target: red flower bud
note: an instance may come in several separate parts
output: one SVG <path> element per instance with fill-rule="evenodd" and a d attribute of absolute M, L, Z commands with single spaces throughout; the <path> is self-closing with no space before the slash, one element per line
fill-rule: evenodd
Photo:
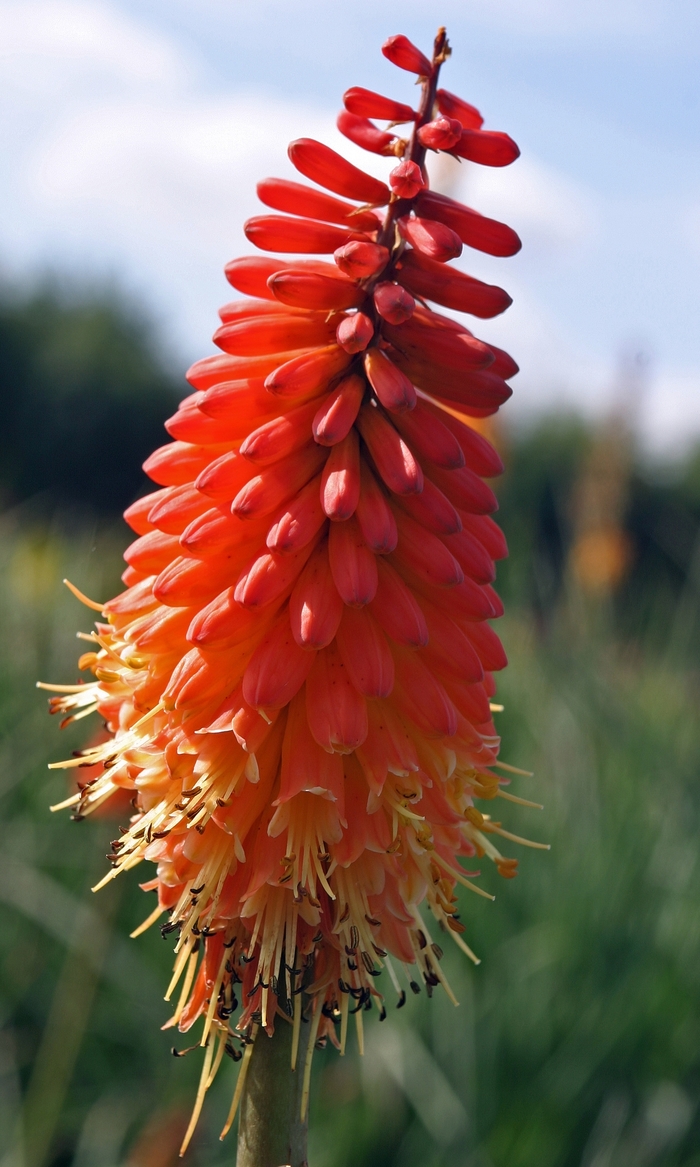
<path fill-rule="evenodd" d="M 411 218 L 407 216 L 398 221 L 402 233 L 412 246 L 433 260 L 444 262 L 458 257 L 462 251 L 462 242 L 457 233 L 442 223 L 420 218 Z"/>
<path fill-rule="evenodd" d="M 397 197 L 408 199 L 414 198 L 426 185 L 420 168 L 414 161 L 404 160 L 390 172 L 389 181 L 392 190 Z"/>
<path fill-rule="evenodd" d="M 306 177 L 338 195 L 365 203 L 382 205 L 389 201 L 389 192 L 384 183 L 360 170 L 330 148 L 312 139 L 304 138 L 292 142 L 288 148 L 288 155 L 296 169 Z"/>
<path fill-rule="evenodd" d="M 364 351 L 372 338 L 374 333 L 374 326 L 370 318 L 361 311 L 354 315 L 348 316 L 339 324 L 336 333 L 338 344 L 349 353 Z"/>
<path fill-rule="evenodd" d="M 292 307 L 321 311 L 339 310 L 358 306 L 365 299 L 362 290 L 338 275 L 336 270 L 327 265 L 333 274 L 325 275 L 296 268 L 285 268 L 271 276 L 268 286 L 279 301 Z"/>
<path fill-rule="evenodd" d="M 380 316 L 391 324 L 399 325 L 408 320 L 412 315 L 415 308 L 415 301 L 412 295 L 398 284 L 388 281 L 379 284 L 375 287 L 373 296 L 375 305 Z"/>
<path fill-rule="evenodd" d="M 408 377 L 396 367 L 390 359 L 379 349 L 375 347 L 366 352 L 364 362 L 366 375 L 378 399 L 387 410 L 401 412 L 412 409 L 416 403 L 416 392 Z"/>
<path fill-rule="evenodd" d="M 361 209 L 325 193 L 302 184 L 279 178 L 267 178 L 257 184 L 257 195 L 261 202 L 276 210 L 332 223 L 338 223 L 346 226 L 355 231 L 375 231 L 381 223 L 375 211 Z"/>
<path fill-rule="evenodd" d="M 333 226 L 310 219 L 288 217 L 280 215 L 261 215 L 248 219 L 244 225 L 244 231 L 249 241 L 262 250 L 292 253 L 329 254 L 348 240 L 349 232 L 347 228 Z"/>
<path fill-rule="evenodd" d="M 369 277 L 382 270 L 387 264 L 389 257 L 389 252 L 385 247 L 367 242 L 353 241 L 337 249 L 334 253 L 335 261 L 340 271 L 354 279 L 361 279 Z"/>
<path fill-rule="evenodd" d="M 331 446 L 343 440 L 355 422 L 366 388 L 366 383 L 363 377 L 353 374 L 343 380 L 324 400 L 313 419 L 312 430 L 315 441 L 323 446 Z"/>
<path fill-rule="evenodd" d="M 347 111 L 341 111 L 337 119 L 337 127 L 344 136 L 367 151 L 381 155 L 390 155 L 396 153 L 395 146 L 399 147 L 398 153 L 403 153 L 405 144 L 392 133 L 378 129 L 370 120 Z"/>
<path fill-rule="evenodd" d="M 438 107 L 441 113 L 450 118 L 457 119 L 465 129 L 479 129 L 483 123 L 483 118 L 478 109 L 447 91 L 442 89 L 438 89 L 436 95 Z"/>
<path fill-rule="evenodd" d="M 424 214 L 431 219 L 436 219 L 450 227 L 458 234 L 461 240 L 469 246 L 495 256 L 508 256 L 516 254 L 521 249 L 521 242 L 514 230 L 506 225 L 481 214 L 436 192 L 422 191 L 417 200 L 416 210 L 419 215 Z"/>
<path fill-rule="evenodd" d="M 501 167 L 509 165 L 519 157 L 520 152 L 518 146 L 507 134 L 500 132 L 465 129 L 462 133 L 460 140 L 452 149 L 454 154 L 482 165 Z"/>
<path fill-rule="evenodd" d="M 388 39 L 382 46 L 382 52 L 385 57 L 398 67 L 410 72 L 426 77 L 430 76 L 433 70 L 430 62 L 418 48 L 404 35 L 396 35 Z"/>
<path fill-rule="evenodd" d="M 462 126 L 459 121 L 443 116 L 441 116 L 422 126 L 418 131 L 418 138 L 422 145 L 433 150 L 448 150 L 455 146 L 460 140 L 462 132 Z"/>
<path fill-rule="evenodd" d="M 399 124 L 414 120 L 418 115 L 411 107 L 402 103 L 360 87 L 352 87 L 346 91 L 343 97 L 343 103 L 349 112 L 362 117 L 384 120 Z"/>

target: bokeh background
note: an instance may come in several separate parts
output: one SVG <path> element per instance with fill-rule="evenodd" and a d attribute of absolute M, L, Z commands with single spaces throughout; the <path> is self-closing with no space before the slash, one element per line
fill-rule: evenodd
<path fill-rule="evenodd" d="M 515 831 L 553 843 L 551 853 L 524 852 L 516 882 L 491 881 L 495 905 L 470 897 L 462 912 L 481 966 L 446 952 L 445 967 L 461 1004 L 418 998 L 370 1032 L 366 1057 L 316 1056 L 312 1167 L 700 1167 L 700 872 L 698 852 L 700 733 L 700 333 L 696 327 L 700 257 L 700 10 L 693 0 L 514 0 L 415 2 L 232 0 L 0 0 L 0 864 L 0 1167 L 169 1167 L 174 1163 L 199 1071 L 198 1054 L 174 1060 L 162 997 L 172 953 L 157 931 L 126 939 L 148 910 L 135 872 L 91 897 L 116 821 L 75 823 L 46 809 L 65 794 L 64 779 L 45 766 L 85 740 L 77 725 L 60 739 L 33 681 L 75 679 L 78 629 L 90 619 L 59 582 L 65 574 L 98 599 L 117 591 L 127 530 L 118 514 L 146 488 L 139 464 L 163 440 L 161 425 L 184 392 L 186 365 L 209 350 L 216 309 L 229 295 L 220 269 L 247 246 L 240 225 L 255 210 L 254 182 L 266 174 L 290 175 L 285 143 L 300 134 L 338 141 L 333 123 L 342 90 L 357 83 L 411 100 L 411 81 L 383 61 L 378 46 L 399 30 L 428 47 L 438 22 L 447 23 L 454 51 L 443 81 L 519 141 L 523 158 L 503 172 L 440 163 L 434 185 L 517 227 L 525 246 L 514 260 L 462 257 L 470 272 L 508 287 L 515 306 L 480 332 L 513 352 L 522 365 L 513 396 L 491 431 L 508 467 L 496 490 L 512 554 L 498 572 L 507 613 L 499 628 L 512 663 L 499 684 L 504 759 L 535 773 L 514 788 L 546 809 L 510 814 Z M 235 1076 L 228 1064 L 211 1090 L 189 1161 L 196 1167 L 234 1162 L 234 1145 L 217 1142 Z"/>

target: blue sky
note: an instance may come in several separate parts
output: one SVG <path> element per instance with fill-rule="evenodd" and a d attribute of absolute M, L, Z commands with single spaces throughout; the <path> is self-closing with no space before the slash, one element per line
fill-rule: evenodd
<path fill-rule="evenodd" d="M 509 348 L 523 366 L 509 411 L 518 420 L 560 403 L 603 415 L 620 394 L 620 354 L 641 349 L 649 356 L 648 375 L 633 388 L 635 422 L 647 446 L 658 451 L 679 449 L 700 432 L 700 331 L 697 324 L 700 260 L 700 4 L 670 0 L 512 0 L 417 2 L 225 0 L 0 0 L 0 140 L 6 164 L 0 177 L 0 267 L 19 277 L 50 267 L 116 280 L 151 306 L 176 361 L 183 365 L 209 350 L 216 309 L 228 296 L 221 269 L 231 256 L 249 250 L 240 230 L 244 217 L 255 212 L 254 180 L 268 173 L 292 174 L 284 153 L 287 140 L 304 134 L 340 144 L 332 124 L 344 88 L 357 83 L 411 100 L 411 78 L 389 66 L 379 51 L 385 37 L 401 30 L 427 49 L 439 22 L 446 23 L 455 54 L 445 68 L 444 85 L 481 107 L 489 127 L 509 131 L 521 145 L 522 159 L 504 171 L 443 163 L 434 174 L 435 185 L 514 225 L 523 237 L 524 251 L 511 261 L 465 254 L 461 265 L 510 289 L 516 303 L 505 316 L 476 330 Z M 373 158 L 367 167 L 382 174 L 386 161 Z"/>

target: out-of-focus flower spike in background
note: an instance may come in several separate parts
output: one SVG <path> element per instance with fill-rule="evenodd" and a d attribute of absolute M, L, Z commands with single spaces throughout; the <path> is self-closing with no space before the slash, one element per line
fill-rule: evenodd
<path fill-rule="evenodd" d="M 139 468 L 185 387 L 181 373 L 211 332 L 211 307 L 225 296 L 222 264 L 245 248 L 240 225 L 255 209 L 255 180 L 265 173 L 290 174 L 285 143 L 303 132 L 335 144 L 334 118 L 341 90 L 355 83 L 382 90 L 390 69 L 374 48 L 395 31 L 429 45 L 439 16 L 457 50 L 444 84 L 482 107 L 489 127 L 508 126 L 524 154 L 506 175 L 448 163 L 433 173 L 436 187 L 516 226 L 525 245 L 508 272 L 514 308 L 481 331 L 519 357 L 513 400 L 489 431 L 508 467 L 496 488 L 512 555 L 498 569 L 507 614 L 499 628 L 512 662 L 498 684 L 505 760 L 535 772 L 517 792 L 546 805 L 543 813 L 512 807 L 514 829 L 531 834 L 533 813 L 553 847 L 549 856 L 522 855 L 519 880 L 498 885 L 496 906 L 471 897 L 464 905 L 479 969 L 446 951 L 444 967 L 462 1005 L 417 997 L 369 1039 L 365 1059 L 320 1053 L 311 1152 L 316 1167 L 451 1165 L 478 1167 L 698 1167 L 700 1160 L 698 769 L 698 651 L 700 644 L 700 346 L 695 322 L 699 244 L 697 9 L 690 3 L 633 0 L 573 6 L 546 0 L 505 0 L 480 6 L 447 0 L 438 14 L 414 3 L 294 6 L 263 0 L 248 10 L 213 0 L 142 0 L 0 3 L 0 138 L 6 163 L 0 183 L 0 402 L 0 935 L 0 1164 L 4 1167 L 167 1167 L 176 1160 L 199 1068 L 196 1057 L 166 1060 L 164 985 L 173 949 L 153 930 L 136 942 L 124 939 L 146 914 L 135 876 L 90 897 L 118 823 L 103 818 L 77 826 L 45 809 L 67 795 L 65 776 L 45 770 L 58 744 L 33 680 L 73 680 L 81 609 L 59 582 L 66 575 L 98 600 L 116 593 L 127 530 L 117 515 L 146 485 Z M 217 1139 L 230 1099 L 230 1080 L 222 1072 L 189 1155 L 194 1165 L 231 1161 Z M 470 271 L 497 284 L 505 278 L 499 260 L 471 254 Z M 66 752 L 86 741 L 80 724 L 64 731 Z"/>

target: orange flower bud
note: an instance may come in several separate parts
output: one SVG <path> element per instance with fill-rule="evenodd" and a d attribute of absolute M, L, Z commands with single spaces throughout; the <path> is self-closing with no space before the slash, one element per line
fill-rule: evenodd
<path fill-rule="evenodd" d="M 314 478 L 286 503 L 270 527 L 265 544 L 272 550 L 276 550 L 282 553 L 291 553 L 305 546 L 326 523 L 326 517 L 323 511 L 320 498 L 320 489 L 321 475 Z"/>
<path fill-rule="evenodd" d="M 306 683 L 306 710 L 309 727 L 316 742 L 327 752 L 350 753 L 363 743 L 368 733 L 367 707 L 365 700 L 352 684 L 336 646 L 332 645 L 317 653 Z"/>
<path fill-rule="evenodd" d="M 351 682 L 357 691 L 366 697 L 375 699 L 390 696 L 394 683 L 394 661 L 387 641 L 381 629 L 367 608 L 355 609 L 346 606 L 343 610 L 343 617 L 337 632 L 337 643 L 341 658 Z"/>
<path fill-rule="evenodd" d="M 329 560 L 332 574 L 335 585 L 344 602 L 352 607 L 362 607 L 373 599 L 377 589 L 377 564 L 375 554 L 367 548 L 356 520 L 351 518 L 346 522 L 336 522 L 331 524 L 329 534 Z"/>
<path fill-rule="evenodd" d="M 338 630 L 344 610 L 344 604 L 334 584 L 328 557 L 328 543 L 324 541 L 318 545 L 295 585 L 290 598 L 290 617 L 292 632 L 297 643 L 303 648 L 322 649 L 332 642 Z"/>
<path fill-rule="evenodd" d="M 395 569 L 387 561 L 381 560 L 378 563 L 378 586 L 370 610 L 384 630 L 398 643 L 413 647 L 419 647 L 427 644 L 429 637 L 424 614 L 413 593 Z"/>
<path fill-rule="evenodd" d="M 281 708 L 290 702 L 304 683 L 313 663 L 314 653 L 306 652 L 298 646 L 293 636 L 286 612 L 263 638 L 248 663 L 243 678 L 243 694 L 247 702 L 254 708 L 272 709 Z"/>

